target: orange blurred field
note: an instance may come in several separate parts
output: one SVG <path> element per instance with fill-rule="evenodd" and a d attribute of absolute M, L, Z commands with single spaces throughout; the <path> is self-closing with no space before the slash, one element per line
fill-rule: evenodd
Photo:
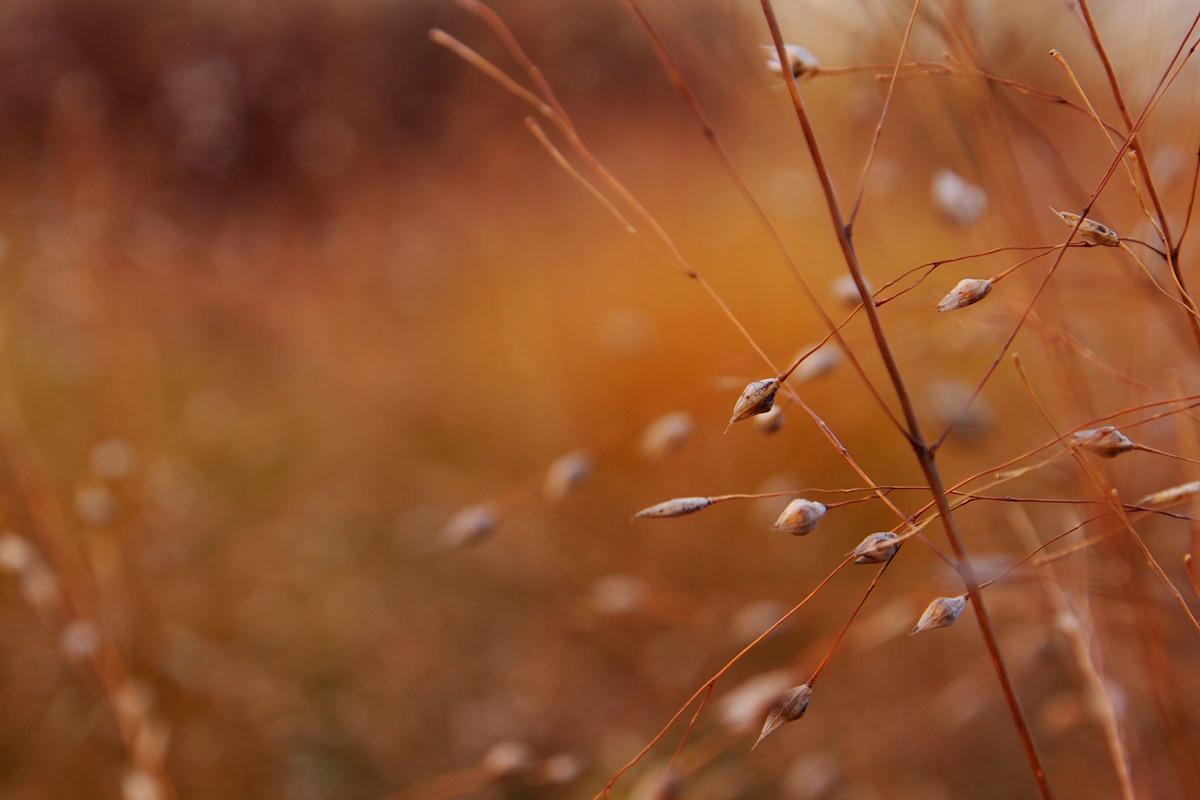
<path fill-rule="evenodd" d="M 671 498 L 863 485 L 796 404 L 770 437 L 744 422 L 723 433 L 739 391 L 771 371 L 700 287 L 642 246 L 550 159 L 522 122 L 531 109 L 427 37 L 440 27 L 529 85 L 485 24 L 452 3 L 308 0 L 288 2 L 13 0 L 0 7 L 0 504 L 0 798 L 187 798 L 589 800 L 725 662 L 821 581 L 866 535 L 898 524 L 879 501 L 833 507 L 814 534 L 797 538 L 770 529 L 789 497 L 730 502 L 678 520 L 630 520 L 636 511 Z M 904 547 L 834 654 L 805 717 L 749 751 L 763 720 L 740 717 L 727 697 L 756 675 L 798 684 L 822 659 L 876 573 L 853 565 L 719 681 L 679 756 L 674 795 L 658 781 L 692 713 L 612 789 L 634 800 L 942 800 L 1037 796 L 972 611 L 950 629 L 906 636 L 930 599 L 962 593 L 962 580 L 927 546 Z M 1058 799 L 1123 797 L 1102 720 L 1118 721 L 1136 798 L 1200 797 L 1200 634 L 1126 533 L 1107 518 L 1076 534 L 1120 533 L 1043 571 L 1023 568 L 987 591 L 988 607 Z M 737 193 L 628 12 L 617 0 L 495 4 L 559 95 L 592 153 L 645 205 L 778 368 L 828 332 L 766 232 Z M 1115 155 L 1088 114 L 977 78 L 926 71 L 899 79 L 854 229 L 865 277 L 876 287 L 921 264 L 1002 246 L 1060 245 L 1069 231 L 1046 207 L 1079 212 Z M 1196 343 L 1169 269 L 1151 250 L 1070 249 L 1014 345 L 1040 401 L 1063 431 L 1141 404 L 1198 394 Z M 767 31 L 756 3 L 646 1 L 646 10 L 813 289 L 838 322 L 851 312 L 829 294 L 846 269 L 787 92 L 763 67 Z M 935 305 L 961 278 L 988 278 L 1031 254 L 1010 252 L 943 266 L 880 312 L 926 429 L 935 436 L 959 413 L 1046 276 L 1050 258 L 1020 268 L 978 306 L 938 315 Z M 1122 128 L 1104 73 L 1078 15 L 1067 6 L 926 0 L 909 45 L 913 61 L 959 61 L 1082 103 L 1050 49 L 1063 53 L 1101 117 Z M 1088 503 L 972 502 L 955 515 L 980 577 L 995 578 L 1029 551 L 1023 524 L 1043 541 L 1100 512 L 1096 487 L 1069 457 L 995 489 L 1010 498 L 1086 498 Z M 930 497 L 911 449 L 846 362 L 797 386 L 804 400 L 878 484 L 922 487 L 889 495 L 909 515 Z M 948 484 L 1003 463 L 1056 437 L 1007 356 L 938 456 Z M 810 48 L 824 67 L 893 63 L 912 4 L 778 3 L 785 36 Z M 852 205 L 888 85 L 872 69 L 801 84 L 844 207 Z M 1146 103 L 1195 12 L 1177 4 L 1097 5 L 1093 10 L 1135 113 Z M 1197 82 L 1189 61 L 1140 134 L 1173 230 L 1184 228 L 1196 168 Z M 1151 451 L 1087 462 L 1126 502 L 1197 478 L 1197 417 L 1178 412 L 1126 431 Z M 1181 561 L 1200 542 L 1191 501 L 1133 524 L 1193 614 L 1200 606 Z M 1121 168 L 1092 212 L 1122 234 L 1153 243 L 1154 230 Z M 958 225 L 931 198 L 931 180 L 947 168 L 986 190 L 987 210 Z M 677 452 L 647 459 L 638 438 L 654 418 L 686 410 L 695 427 Z M 454 512 L 492 502 L 502 522 L 474 547 L 442 547 Z M 582 448 L 593 462 L 585 484 L 554 503 L 542 491 L 552 461 Z M 861 314 L 844 335 L 893 412 L 899 407 Z M 1101 684 L 1089 684 L 1053 585 L 1078 614 Z M 1181 273 L 1194 281 L 1195 241 L 1180 247 Z"/>

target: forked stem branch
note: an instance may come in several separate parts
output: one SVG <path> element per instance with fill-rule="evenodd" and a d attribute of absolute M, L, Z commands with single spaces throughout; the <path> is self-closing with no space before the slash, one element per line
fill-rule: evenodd
<path fill-rule="evenodd" d="M 978 622 L 1043 800 L 1054 800 L 1037 748 L 996 639 L 994 630 L 983 603 L 978 581 L 961 541 L 931 448 L 923 437 L 913 402 L 881 325 L 877 309 L 869 302 L 864 305 L 880 355 L 892 382 L 908 428 L 907 434 L 930 489 L 952 548 L 959 563 L 959 569 L 976 612 Z M 844 259 L 861 296 L 870 297 L 851 239 L 838 203 L 834 187 L 794 77 L 785 69 L 785 79 L 811 156 L 817 172 Z M 781 62 L 787 64 L 784 41 L 770 0 L 761 0 L 761 5 Z"/>

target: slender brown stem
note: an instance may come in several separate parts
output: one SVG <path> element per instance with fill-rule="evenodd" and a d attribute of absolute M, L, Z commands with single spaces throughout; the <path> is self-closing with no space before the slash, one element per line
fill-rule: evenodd
<path fill-rule="evenodd" d="M 709 691 L 714 684 L 748 652 L 797 612 L 846 566 L 852 561 L 848 556 L 832 571 L 803 599 L 765 631 L 742 649 L 695 692 L 646 746 L 609 779 L 601 791 L 594 796 L 592 800 L 598 800 L 602 797 L 608 797 L 612 787 L 619 778 L 635 765 L 657 744 L 691 704 L 703 694 Z"/>
<path fill-rule="evenodd" d="M 902 425 L 865 372 L 857 357 L 840 333 L 840 327 L 834 323 L 801 271 L 778 229 L 750 189 L 658 33 L 644 13 L 636 0 L 623 0 L 647 36 L 667 76 L 700 126 L 703 136 L 713 149 L 722 165 L 749 207 L 771 236 L 773 242 L 806 295 L 872 395 L 897 429 L 902 429 Z M 780 380 L 784 380 L 791 370 L 780 374 Z"/>
<path fill-rule="evenodd" d="M 1189 322 L 1198 346 L 1200 346 L 1200 322 L 1196 318 L 1197 307 L 1190 297 L 1178 261 L 1178 244 L 1173 243 L 1168 219 L 1150 173 L 1137 131 L 1123 96 L 1117 76 L 1099 35 L 1086 0 L 1079 0 L 1079 6 L 1085 20 L 1093 44 L 1102 62 L 1118 108 L 1127 127 L 1131 132 L 1129 148 L 1137 154 L 1137 161 L 1148 193 L 1154 206 L 1168 255 L 1168 260 L 1185 302 L 1192 312 L 1189 316 Z M 1173 65 L 1196 24 L 1195 20 L 1171 62 Z"/>
<path fill-rule="evenodd" d="M 811 689 L 826 666 L 840 643 L 848 631 L 851 625 L 863 607 L 891 562 L 890 558 L 876 573 L 866 591 L 834 641 L 806 683 Z M 893 559 L 898 554 L 903 545 L 902 543 L 897 546 Z"/>
<path fill-rule="evenodd" d="M 891 379 L 908 426 L 908 438 L 931 490 L 949 541 L 959 562 L 959 569 L 976 612 L 976 617 L 1026 753 L 1035 781 L 1044 800 L 1053 798 L 1037 748 L 999 647 L 979 589 L 979 584 L 957 530 L 935 461 L 933 452 L 923 438 L 914 405 L 882 328 L 877 309 L 869 302 L 865 307 L 880 355 Z M 795 79 L 785 70 L 789 90 L 809 151 L 817 171 L 844 259 L 861 296 L 870 296 L 848 230 L 843 220 L 833 185 Z M 787 62 L 783 38 L 770 0 L 761 0 L 761 5 L 782 64 Z"/>
<path fill-rule="evenodd" d="M 902 63 L 920 6 L 921 0 L 915 0 L 911 14 L 901 42 L 883 106 L 863 168 L 855 199 L 846 222 L 847 233 L 851 235 L 863 197 L 866 183 L 894 92 Z"/>

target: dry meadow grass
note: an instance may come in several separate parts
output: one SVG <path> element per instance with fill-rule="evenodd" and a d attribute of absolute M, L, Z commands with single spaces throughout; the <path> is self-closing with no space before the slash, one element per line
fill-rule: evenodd
<path fill-rule="evenodd" d="M 1200 552 L 1200 388 L 1190 209 L 1198 173 L 1194 13 L 1183 4 L 765 3 L 598 0 L 479 4 L 25 0 L 0 7 L 0 513 L 0 797 L 220 797 L 586 800 L 602 795 L 660 800 L 1196 797 L 1200 789 L 1200 598 L 1186 558 Z M 781 45 L 801 45 L 795 83 L 768 69 L 775 10 Z"/>

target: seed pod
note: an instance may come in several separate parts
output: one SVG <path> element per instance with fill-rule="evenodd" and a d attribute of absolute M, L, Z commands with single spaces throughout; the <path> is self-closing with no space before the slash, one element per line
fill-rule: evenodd
<path fill-rule="evenodd" d="M 1134 449 L 1135 444 L 1118 430 L 1111 426 L 1106 426 L 1098 429 L 1079 431 L 1072 435 L 1073 442 L 1078 446 L 1105 458 L 1114 458 L 1119 455 Z"/>
<path fill-rule="evenodd" d="M 969 226 L 978 220 L 986 210 L 988 203 L 987 194 L 982 188 L 971 183 L 950 169 L 942 168 L 932 178 L 931 195 L 934 203 L 939 210 L 949 221 L 961 226 Z"/>
<path fill-rule="evenodd" d="M 787 57 L 788 65 L 793 77 L 798 79 L 809 74 L 819 67 L 819 62 L 812 53 L 800 45 L 786 44 L 784 48 Z M 776 48 L 772 45 L 763 45 L 764 50 L 768 51 L 772 57 L 766 62 L 766 66 L 769 71 L 782 75 L 783 71 Z"/>
<path fill-rule="evenodd" d="M 490 502 L 458 510 L 449 520 L 441 530 L 438 537 L 441 544 L 448 549 L 455 549 L 476 544 L 486 539 L 494 532 L 500 521 L 499 511 Z"/>
<path fill-rule="evenodd" d="M 799 498 L 790 502 L 773 525 L 775 529 L 787 532 L 797 536 L 805 535 L 813 531 L 827 511 L 827 507 L 822 503 Z"/>
<path fill-rule="evenodd" d="M 571 752 L 564 752 L 544 760 L 538 767 L 538 777 L 542 783 L 554 785 L 561 785 L 571 783 L 582 774 L 585 768 L 585 763 L 581 757 Z"/>
<path fill-rule="evenodd" d="M 635 518 L 646 518 L 679 517 L 700 511 L 713 503 L 708 497 L 687 497 L 685 498 L 676 498 L 644 509 L 634 514 Z"/>
<path fill-rule="evenodd" d="M 938 311 L 943 312 L 960 309 L 978 302 L 987 296 L 992 288 L 991 280 L 975 279 L 963 279 L 937 304 Z"/>
<path fill-rule="evenodd" d="M 939 597 L 929 604 L 911 634 L 950 626 L 955 622 L 965 608 L 967 597 L 964 595 L 956 597 Z"/>
<path fill-rule="evenodd" d="M 602 577 L 593 584 L 589 601 L 592 610 L 603 616 L 618 616 L 635 614 L 644 610 L 651 597 L 651 588 L 641 577 L 627 573 L 614 573 Z"/>
<path fill-rule="evenodd" d="M 783 426 L 785 419 L 782 410 L 779 406 L 773 406 L 771 410 L 754 418 L 754 423 L 759 431 L 765 434 L 772 434 L 779 431 Z"/>
<path fill-rule="evenodd" d="M 729 426 L 752 416 L 766 413 L 772 409 L 775 396 L 780 386 L 780 381 L 776 378 L 772 378 L 753 382 L 745 388 L 735 405 Z"/>
<path fill-rule="evenodd" d="M 1145 496 L 1135 504 L 1139 506 L 1152 505 L 1163 505 L 1191 497 L 1200 493 L 1200 481 L 1173 487 Z"/>
<path fill-rule="evenodd" d="M 872 534 L 865 538 L 853 552 L 852 555 L 856 556 L 854 564 L 871 564 L 888 562 L 897 552 L 899 545 L 896 534 L 891 532 L 881 532 Z"/>
<path fill-rule="evenodd" d="M 761 732 L 752 749 L 765 738 L 783 725 L 800 719 L 806 711 L 812 692 L 808 684 L 804 684 L 790 690 L 781 703 L 768 715 Z"/>
<path fill-rule="evenodd" d="M 592 459 L 586 451 L 578 450 L 561 456 L 551 464 L 543 488 L 543 495 L 551 502 L 557 501 L 580 488 L 586 481 L 592 469 Z"/>
<path fill-rule="evenodd" d="M 793 374 L 794 379 L 798 382 L 807 382 L 827 375 L 839 366 L 845 358 L 839 346 L 833 342 L 829 342 L 814 351 L 798 365 Z M 808 351 L 809 347 L 802 349 L 801 354 Z"/>
<path fill-rule="evenodd" d="M 500 781 L 508 781 L 521 776 L 529 770 L 533 763 L 533 753 L 529 746 L 522 742 L 509 740 L 498 742 L 490 748 L 480 761 L 480 766 L 485 774 L 493 780 Z"/>
<path fill-rule="evenodd" d="M 29 542 L 17 534 L 9 532 L 0 536 L 0 569 L 15 574 L 20 574 L 29 568 L 38 558 L 37 553 Z"/>
<path fill-rule="evenodd" d="M 735 736 L 741 736 L 752 732 L 760 726 L 760 720 L 774 708 L 778 706 L 794 684 L 796 676 L 786 669 L 779 669 L 753 676 L 732 689 L 720 700 L 719 711 L 721 722 L 727 732 Z"/>
<path fill-rule="evenodd" d="M 843 274 L 836 279 L 829 285 L 829 292 L 833 299 L 846 306 L 852 308 L 860 304 L 863 300 L 856 283 L 851 275 Z M 874 289 L 870 283 L 866 283 L 867 292 L 873 293 Z"/>
<path fill-rule="evenodd" d="M 1120 238 L 1112 229 L 1090 218 L 1084 218 L 1078 229 L 1078 233 L 1082 239 L 1097 245 L 1116 247 L 1120 244 Z M 1060 217 L 1067 226 L 1074 228 L 1080 219 L 1079 215 L 1067 212 L 1062 212 L 1051 207 L 1052 211 Z"/>
<path fill-rule="evenodd" d="M 649 424 L 642 434 L 640 445 L 640 452 L 645 459 L 652 461 L 661 460 L 674 453 L 684 446 L 693 432 L 694 424 L 692 416 L 687 411 L 677 411 L 662 415 Z"/>

